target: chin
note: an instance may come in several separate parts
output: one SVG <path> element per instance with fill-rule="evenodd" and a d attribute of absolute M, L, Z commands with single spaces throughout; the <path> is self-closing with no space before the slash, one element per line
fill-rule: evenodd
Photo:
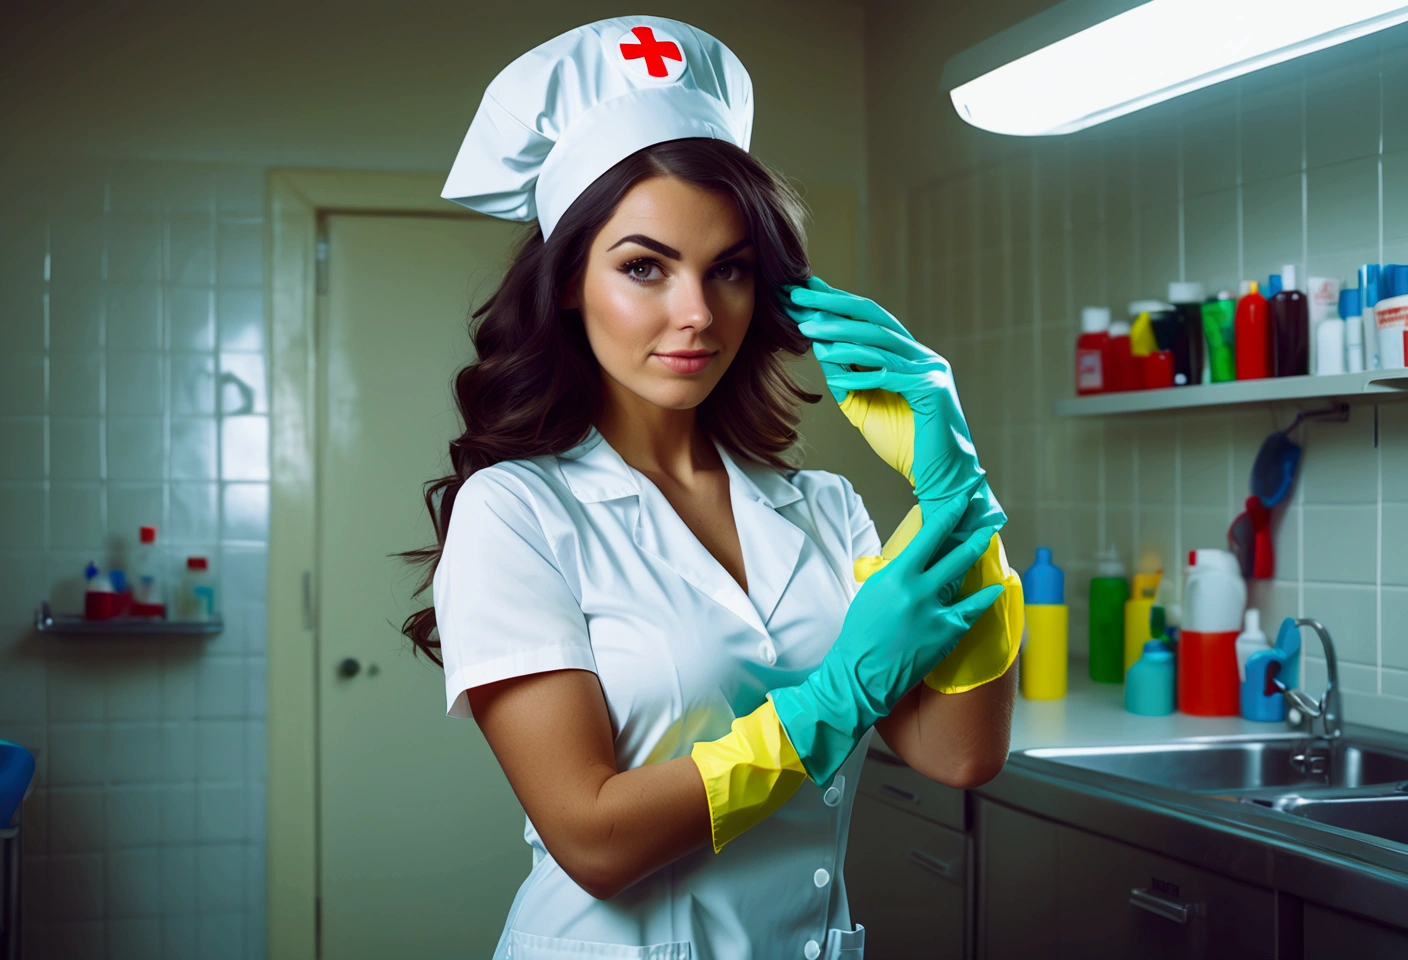
<path fill-rule="evenodd" d="M 706 399 L 713 390 L 715 383 L 703 384 L 683 382 L 656 384 L 655 388 L 641 394 L 652 403 L 663 408 L 673 410 L 684 410 L 696 407 Z"/>

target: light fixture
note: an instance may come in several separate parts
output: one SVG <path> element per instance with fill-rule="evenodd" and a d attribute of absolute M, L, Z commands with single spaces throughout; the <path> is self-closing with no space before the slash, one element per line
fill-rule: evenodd
<path fill-rule="evenodd" d="M 1067 0 L 955 56 L 944 67 L 942 82 L 961 118 L 974 126 L 997 133 L 1024 136 L 1063 134 L 1077 131 L 1184 93 L 1408 21 L 1408 4 L 1393 0 L 1153 0 L 1133 6 L 1128 0 Z"/>

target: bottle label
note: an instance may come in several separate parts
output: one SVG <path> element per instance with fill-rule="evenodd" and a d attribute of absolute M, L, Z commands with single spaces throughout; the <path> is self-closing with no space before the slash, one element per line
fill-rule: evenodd
<path fill-rule="evenodd" d="M 1078 391 L 1096 391 L 1104 389 L 1103 362 L 1102 350 L 1094 349 L 1077 350 L 1076 359 L 1077 372 L 1076 383 Z"/>

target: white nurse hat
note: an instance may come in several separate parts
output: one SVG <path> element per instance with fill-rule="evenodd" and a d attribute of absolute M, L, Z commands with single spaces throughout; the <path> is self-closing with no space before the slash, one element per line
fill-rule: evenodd
<path fill-rule="evenodd" d="M 753 113 L 751 80 L 738 58 L 717 39 L 683 22 L 657 17 L 640 16 L 608 19 L 581 26 L 544 43 L 510 63 L 489 83 L 440 196 L 486 214 L 515 221 L 538 221 L 545 240 L 571 203 L 595 180 L 622 159 L 652 144 L 683 138 L 719 138 L 746 150 L 750 141 Z"/>

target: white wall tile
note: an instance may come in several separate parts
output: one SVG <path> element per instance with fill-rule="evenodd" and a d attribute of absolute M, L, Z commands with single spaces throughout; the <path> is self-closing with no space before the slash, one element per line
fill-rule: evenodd
<path fill-rule="evenodd" d="M 197 848 L 192 844 L 166 847 L 162 852 L 163 899 L 166 908 L 170 913 L 194 915 L 198 907 L 197 894 Z"/>
<path fill-rule="evenodd" d="M 108 920 L 108 960 L 149 960 L 161 955 L 161 920 L 157 917 L 132 917 Z"/>
<path fill-rule="evenodd" d="M 196 817 L 196 787 L 192 784 L 180 784 L 163 787 L 161 791 L 161 812 L 164 838 L 167 843 L 194 843 L 197 838 Z"/>
<path fill-rule="evenodd" d="M 102 918 L 104 911 L 104 857 L 100 854 L 57 855 L 49 859 L 46 872 L 48 881 L 46 895 L 50 905 L 50 914 L 57 920 L 80 920 Z M 86 956 L 101 956 L 100 951 Z M 103 948 L 99 939 L 98 951 Z"/>
<path fill-rule="evenodd" d="M 191 216 L 173 216 L 167 219 L 167 266 L 166 277 L 170 283 L 188 286 L 214 283 L 213 224 L 209 217 L 195 215 Z"/>
<path fill-rule="evenodd" d="M 48 364 L 44 355 L 31 348 L 27 350 L 8 347 L 0 352 L 0 416 L 40 416 L 45 413 L 46 397 L 46 381 Z"/>
<path fill-rule="evenodd" d="M 50 463 L 50 477 L 59 480 L 83 480 L 96 478 L 101 475 L 101 422 L 97 417 L 86 418 L 52 417 L 50 421 L 51 454 Z"/>
<path fill-rule="evenodd" d="M 1377 667 L 1378 661 L 1377 651 L 1378 629 L 1375 588 L 1371 585 L 1346 585 L 1306 584 L 1304 589 L 1305 615 L 1323 623 L 1332 635 L 1339 660 Z M 1319 644 L 1312 632 L 1306 630 L 1304 639 L 1307 649 L 1318 648 Z"/>
<path fill-rule="evenodd" d="M 269 485 L 264 483 L 229 483 L 223 485 L 222 538 L 232 540 L 267 541 L 269 536 Z"/>
<path fill-rule="evenodd" d="M 171 286 L 164 289 L 164 301 L 170 350 L 208 351 L 215 349 L 215 289 L 209 286 L 189 287 L 179 287 Z"/>
<path fill-rule="evenodd" d="M 1377 564 L 1377 508 L 1373 505 L 1325 505 L 1309 504 L 1304 507 L 1305 566 L 1304 577 L 1309 580 L 1349 583 L 1371 583 L 1375 581 Z"/>
<path fill-rule="evenodd" d="M 110 353 L 106 375 L 106 411 L 109 416 L 158 416 L 164 412 L 166 389 L 163 358 L 155 353 Z"/>
<path fill-rule="evenodd" d="M 244 717 L 247 712 L 247 684 L 245 664 L 242 660 L 207 658 L 201 662 L 198 672 L 198 714 L 204 718 L 229 718 Z"/>
<path fill-rule="evenodd" d="M 43 487 L 37 484 L 32 485 L 0 487 L 0 540 L 11 550 L 42 551 L 45 546 L 46 495 Z"/>
<path fill-rule="evenodd" d="M 243 846 L 235 843 L 201 846 L 197 851 L 198 899 L 202 913 L 226 913 L 240 911 L 244 904 L 245 871 L 248 859 Z"/>
<path fill-rule="evenodd" d="M 108 484 L 107 530 L 109 537 L 119 538 L 129 552 L 138 541 L 140 526 L 150 525 L 158 527 L 159 539 L 165 539 L 165 486 L 157 482 L 114 482 Z"/>
<path fill-rule="evenodd" d="M 217 500 L 218 485 L 212 482 L 182 482 L 171 484 L 171 521 L 168 541 L 173 544 L 187 545 L 212 543 L 218 538 L 219 512 Z M 181 561 L 188 553 L 184 549 L 176 552 L 173 557 L 173 576 L 178 576 L 183 565 Z"/>
<path fill-rule="evenodd" d="M 170 423 L 171 443 L 171 477 L 175 480 L 216 480 L 217 469 L 216 427 L 214 418 L 173 418 Z"/>
<path fill-rule="evenodd" d="M 153 786 L 111 788 L 105 792 L 105 816 L 108 843 L 113 848 L 156 846 L 168 840 L 163 829 L 162 805 L 163 788 Z"/>
<path fill-rule="evenodd" d="M 108 476 L 116 480 L 161 480 L 164 476 L 166 463 L 163 424 L 161 418 L 148 416 L 138 417 L 108 418 L 107 423 L 107 454 Z"/>
<path fill-rule="evenodd" d="M 216 719 L 202 719 L 197 725 L 197 777 L 202 782 L 234 782 L 242 780 L 245 774 L 246 739 L 245 724 L 244 720 Z M 243 688 L 239 697 L 243 699 Z"/>
<path fill-rule="evenodd" d="M 160 218 L 154 215 L 119 215 L 107 217 L 108 278 L 114 280 L 156 283 L 161 280 L 162 231 Z"/>
<path fill-rule="evenodd" d="M 162 907 L 162 858 L 158 848 L 114 851 L 108 854 L 106 874 L 107 884 L 107 909 L 109 917 L 144 917 L 160 914 Z"/>
<path fill-rule="evenodd" d="M 1323 252 L 1376 246 L 1378 230 L 1378 160 L 1376 155 L 1331 165 L 1313 167 L 1307 171 L 1307 239 L 1312 260 Z"/>
<path fill-rule="evenodd" d="M 111 723 L 108 727 L 108 780 L 113 783 L 150 783 L 163 779 L 163 746 L 162 727 L 154 723 Z"/>
<path fill-rule="evenodd" d="M 49 357 L 49 413 L 53 415 L 80 416 L 96 416 L 102 413 L 102 355 L 94 350 L 80 352 L 56 349 Z"/>
<path fill-rule="evenodd" d="M 262 288 L 221 288 L 216 297 L 216 312 L 219 334 L 219 345 L 222 350 L 243 351 L 261 351 L 265 349 L 264 328 L 264 295 Z"/>
<path fill-rule="evenodd" d="M 200 933 L 200 951 L 203 960 L 244 960 L 244 917 L 242 913 L 236 913 L 212 914 L 202 913 L 199 923 Z"/>
<path fill-rule="evenodd" d="M 197 835 L 202 843 L 236 841 L 244 836 L 246 819 L 247 787 L 239 785 L 206 784 L 197 788 Z"/>
<path fill-rule="evenodd" d="M 49 835 L 49 851 L 54 854 L 101 853 L 107 842 L 103 790 L 97 787 L 54 788 L 48 795 Z"/>
<path fill-rule="evenodd" d="M 170 409 L 173 416 L 215 415 L 216 411 L 216 363 L 214 354 L 204 353 L 171 353 L 170 366 Z"/>

